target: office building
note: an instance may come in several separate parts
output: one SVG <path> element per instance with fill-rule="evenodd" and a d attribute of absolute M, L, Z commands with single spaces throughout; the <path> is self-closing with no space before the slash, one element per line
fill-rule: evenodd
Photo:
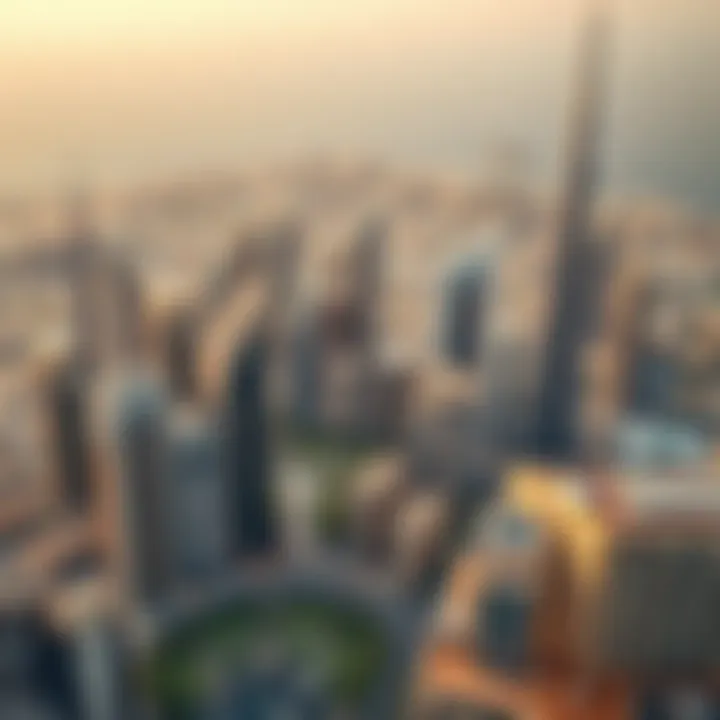
<path fill-rule="evenodd" d="M 231 515 L 230 546 L 232 555 L 248 556 L 263 555 L 273 551 L 277 543 L 276 521 L 272 494 L 269 437 L 269 420 L 267 416 L 266 377 L 269 362 L 268 343 L 265 327 L 261 324 L 250 333 L 236 350 L 230 364 L 223 424 L 224 463 L 226 475 L 227 504 Z"/>
<path fill-rule="evenodd" d="M 487 305 L 488 286 L 491 279 L 491 267 L 488 260 L 471 256 L 460 258 L 448 272 L 444 282 L 440 329 L 441 352 L 444 359 L 453 365 L 461 367 L 473 367 L 479 362 L 482 351 L 482 342 L 486 331 L 485 324 Z"/>
<path fill-rule="evenodd" d="M 121 520 L 119 531 L 121 535 L 122 562 L 130 600 L 145 604 L 161 600 L 169 590 L 173 581 L 174 560 L 171 520 L 174 500 L 169 487 L 167 468 L 168 443 L 167 432 L 167 399 L 160 382 L 148 372 L 139 370 L 121 379 L 115 391 L 112 410 L 113 422 L 111 443 L 114 449 L 113 463 L 118 474 Z"/>
<path fill-rule="evenodd" d="M 53 720 L 77 716 L 78 689 L 71 671 L 71 651 L 65 639 L 54 632 L 41 608 L 34 602 L 21 607 L 12 603 L 3 605 L 0 616 L 0 709 L 1 717 L 11 719 L 26 717 Z"/>
<path fill-rule="evenodd" d="M 600 117 L 607 36 L 606 18 L 598 13 L 591 17 L 587 29 L 580 69 L 580 82 L 574 125 L 571 129 L 566 185 L 558 219 L 554 286 L 550 289 L 551 299 L 545 352 L 541 362 L 541 375 L 538 395 L 534 449 L 540 456 L 561 460 L 570 458 L 578 452 L 578 415 L 581 392 L 581 352 L 590 335 L 592 307 L 597 302 L 598 278 L 593 276 L 598 266 L 591 254 L 598 249 L 592 238 L 592 215 L 596 175 Z"/>
<path fill-rule="evenodd" d="M 94 499 L 93 475 L 90 430 L 90 409 L 88 403 L 89 381 L 66 348 L 58 346 L 44 349 L 38 361 L 38 388 L 49 472 L 54 481 L 52 491 L 63 508 L 78 513 L 85 513 L 90 509 Z"/>
<path fill-rule="evenodd" d="M 173 533 L 177 573 L 179 577 L 190 581 L 211 575 L 221 570 L 227 558 L 228 528 L 224 480 L 221 463 L 219 434 L 217 428 L 192 407 L 175 408 L 170 421 L 168 463 L 168 480 L 171 490 L 173 510 Z"/>

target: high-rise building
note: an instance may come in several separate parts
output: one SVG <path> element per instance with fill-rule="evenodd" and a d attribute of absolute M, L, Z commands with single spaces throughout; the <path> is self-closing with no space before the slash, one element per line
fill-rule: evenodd
<path fill-rule="evenodd" d="M 119 636 L 108 618 L 90 616 L 73 629 L 75 655 L 74 662 L 79 690 L 81 711 L 80 716 L 81 720 L 120 720 L 124 717 L 123 710 L 124 701 L 122 683 L 122 673 Z"/>
<path fill-rule="evenodd" d="M 227 389 L 227 404 L 225 409 L 223 433 L 228 505 L 231 518 L 230 545 L 232 554 L 243 556 L 265 554 L 272 551 L 276 543 L 276 532 L 270 477 L 271 473 L 269 450 L 269 423 L 267 415 L 266 380 L 269 358 L 266 328 L 261 325 L 238 348 L 231 363 Z"/>
<path fill-rule="evenodd" d="M 581 59 L 579 92 L 577 101 L 575 122 L 571 130 L 566 186 L 558 221 L 555 284 L 552 290 L 546 350 L 542 363 L 538 401 L 534 450 L 541 456 L 563 460 L 577 453 L 577 420 L 579 397 L 581 391 L 580 352 L 590 333 L 590 290 L 597 292 L 593 279 L 589 277 L 595 265 L 588 256 L 596 247 L 591 238 L 592 214 L 596 175 L 600 117 L 607 37 L 606 17 L 594 13 L 589 22 Z"/>
<path fill-rule="evenodd" d="M 448 272 L 443 290 L 443 303 L 440 332 L 443 357 L 455 366 L 473 366 L 478 362 L 482 351 L 482 340 L 484 333 L 484 319 L 486 308 L 486 299 L 490 277 L 490 266 L 480 258 L 463 258 Z"/>
<path fill-rule="evenodd" d="M 190 579 L 211 574 L 221 569 L 227 556 L 227 512 L 224 491 L 225 487 L 220 462 L 220 444 L 217 428 L 191 407 L 181 407 L 174 410 L 170 425 L 170 441 L 168 471 L 173 503 L 173 534 L 177 571 L 180 577 Z"/>
<path fill-rule="evenodd" d="M 48 350 L 40 360 L 39 387 L 50 475 L 54 478 L 54 491 L 62 507 L 75 512 L 88 511 L 93 499 L 89 410 L 87 399 L 87 381 L 69 354 L 59 347 Z"/>
<path fill-rule="evenodd" d="M 49 624 L 45 615 L 34 601 L 19 607 L 12 602 L 3 605 L 0 614 L 0 717 L 11 719 L 26 717 L 51 720 L 77 717 L 77 688 L 70 669 L 70 653 L 65 638 L 60 637 Z"/>
<path fill-rule="evenodd" d="M 167 399 L 158 381 L 149 374 L 136 374 L 123 379 L 118 390 L 114 411 L 115 424 L 113 428 L 115 452 L 114 461 L 119 471 L 123 564 L 131 600 L 150 604 L 162 598 L 168 590 L 173 579 L 173 559 L 171 530 L 172 496 L 169 491 L 167 469 Z"/>

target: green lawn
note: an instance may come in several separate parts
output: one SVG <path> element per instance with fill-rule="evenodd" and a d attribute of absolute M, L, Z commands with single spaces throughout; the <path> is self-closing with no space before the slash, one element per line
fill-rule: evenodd
<path fill-rule="evenodd" d="M 362 702 L 382 673 L 387 661 L 387 647 L 384 635 L 373 619 L 353 610 L 326 603 L 304 601 L 296 602 L 287 601 L 269 606 L 245 601 L 190 624 L 167 641 L 159 650 L 144 673 L 147 691 L 172 718 L 192 718 L 194 710 L 202 705 L 202 698 L 212 692 L 207 669 L 219 667 L 242 674 L 242 668 L 250 665 L 268 639 L 280 642 L 284 653 L 298 665 L 317 670 L 325 680 L 331 696 L 340 708 L 353 708 Z"/>

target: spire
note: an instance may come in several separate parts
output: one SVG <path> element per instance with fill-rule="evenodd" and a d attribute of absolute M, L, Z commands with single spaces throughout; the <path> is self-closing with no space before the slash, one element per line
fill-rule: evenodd
<path fill-rule="evenodd" d="M 556 283 L 552 291 L 552 301 L 547 340 L 547 346 L 539 393 L 537 433 L 537 449 L 540 454 L 558 460 L 566 459 L 574 453 L 576 444 L 577 412 L 581 390 L 580 367 L 582 346 L 587 339 L 591 308 L 599 289 L 596 281 L 597 265 L 591 255 L 592 213 L 596 189 L 604 79 L 609 29 L 607 12 L 595 1 L 588 14 L 582 42 L 576 103 L 569 132 L 568 161 L 563 197 L 558 219 L 557 239 Z"/>
<path fill-rule="evenodd" d="M 610 23 L 607 10 L 599 1 L 591 2 L 583 32 L 576 99 L 569 129 L 569 140 L 564 195 L 564 215 L 560 229 L 560 241 L 577 243 L 586 240 L 590 229 L 590 217 L 597 183 L 598 159 L 601 148 L 602 115 L 605 92 Z"/>

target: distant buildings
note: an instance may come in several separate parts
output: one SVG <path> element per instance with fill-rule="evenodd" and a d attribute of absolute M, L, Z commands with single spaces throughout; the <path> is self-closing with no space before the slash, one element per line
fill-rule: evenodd
<path fill-rule="evenodd" d="M 330 257 L 327 286 L 296 314 L 288 355 L 290 382 L 285 390 L 288 397 L 288 420 L 298 428 L 326 432 L 331 435 L 387 441 L 401 439 L 406 428 L 414 377 L 410 364 L 384 350 L 382 332 L 384 251 L 389 235 L 385 222 L 372 218 L 361 222 L 347 247 L 338 248 Z"/>

